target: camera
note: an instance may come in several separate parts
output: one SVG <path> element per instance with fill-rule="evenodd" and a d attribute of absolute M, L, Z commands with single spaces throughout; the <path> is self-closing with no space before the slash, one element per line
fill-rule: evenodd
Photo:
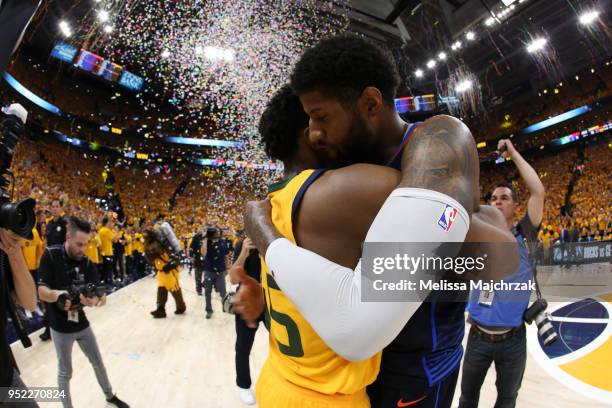
<path fill-rule="evenodd" d="M 104 285 L 96 285 L 92 283 L 86 283 L 83 275 L 78 274 L 78 269 L 72 272 L 76 273 L 77 279 L 73 279 L 72 284 L 67 288 L 67 293 L 63 293 L 58 297 L 57 304 L 63 311 L 67 299 L 71 301 L 71 310 L 82 309 L 83 307 L 80 298 L 81 293 L 85 297 L 92 298 L 105 296 L 107 287 Z"/>
<path fill-rule="evenodd" d="M 7 229 L 24 238 L 29 239 L 33 239 L 32 230 L 35 224 L 36 220 L 34 209 L 36 203 L 34 199 L 30 198 L 25 199 L 17 203 L 12 203 L 12 192 L 9 192 L 12 178 L 14 187 L 14 177 L 9 170 L 12 161 L 14 149 L 20 137 L 22 137 L 24 132 L 24 126 L 27 119 L 27 112 L 20 104 L 12 104 L 5 112 L 0 123 L 0 227 Z"/>
<path fill-rule="evenodd" d="M 555 342 L 558 338 L 558 336 L 551 322 L 550 315 L 546 313 L 547 303 L 545 299 L 538 298 L 530 307 L 525 310 L 523 317 L 524 320 L 528 325 L 535 321 L 538 329 L 538 335 L 544 346 L 548 346 Z"/>
<path fill-rule="evenodd" d="M 222 306 L 223 312 L 233 314 L 235 314 L 234 307 L 232 300 L 236 293 L 234 292 L 230 292 L 226 294 L 226 295 L 222 300 Z"/>

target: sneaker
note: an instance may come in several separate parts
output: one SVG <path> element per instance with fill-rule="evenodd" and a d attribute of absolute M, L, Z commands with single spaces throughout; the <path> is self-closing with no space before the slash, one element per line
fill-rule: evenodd
<path fill-rule="evenodd" d="M 210 319 L 212 316 L 213 312 L 211 311 L 207 311 L 206 314 L 206 319 Z"/>
<path fill-rule="evenodd" d="M 50 330 L 45 330 L 40 336 L 39 334 L 39 339 L 42 341 L 47 341 L 51 340 Z"/>
<path fill-rule="evenodd" d="M 129 405 L 121 400 L 115 395 L 110 399 L 107 400 L 107 402 L 114 405 L 119 408 L 129 408 Z"/>
<path fill-rule="evenodd" d="M 239 386 L 239 392 L 240 398 L 243 404 L 248 405 L 255 405 L 256 401 L 251 389 L 247 389 L 241 388 Z"/>
<path fill-rule="evenodd" d="M 37 306 L 34 312 L 34 313 L 40 317 L 44 317 L 44 311 L 43 313 L 39 306 Z"/>

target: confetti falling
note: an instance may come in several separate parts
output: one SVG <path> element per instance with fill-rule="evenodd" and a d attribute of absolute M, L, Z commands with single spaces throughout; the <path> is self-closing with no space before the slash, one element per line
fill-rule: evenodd
<path fill-rule="evenodd" d="M 185 1 L 140 1 L 126 0 L 103 3 L 102 7 L 108 10 L 115 28 L 111 36 L 103 33 L 100 26 L 92 25 L 87 42 L 90 48 L 99 49 L 102 54 L 144 76 L 154 99 L 169 102 L 182 112 L 173 117 L 160 117 L 156 127 L 141 125 L 139 131 L 147 137 L 162 136 L 160 130 L 173 121 L 179 121 L 187 126 L 175 130 L 199 137 L 244 141 L 243 150 L 215 149 L 215 158 L 239 160 L 258 163 L 266 161 L 256 131 L 256 125 L 266 103 L 276 90 L 287 81 L 291 68 L 303 50 L 322 38 L 340 33 L 348 27 L 348 19 L 345 6 L 312 0 L 268 1 L 189 0 Z M 159 108 L 151 98 L 139 95 L 144 112 L 152 112 Z"/>

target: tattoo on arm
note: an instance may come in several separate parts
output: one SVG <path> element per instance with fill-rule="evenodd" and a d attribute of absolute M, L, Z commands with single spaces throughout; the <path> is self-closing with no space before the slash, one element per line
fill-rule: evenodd
<path fill-rule="evenodd" d="M 399 186 L 428 189 L 444 193 L 456 199 L 471 215 L 477 202 L 477 193 L 479 164 L 474 140 L 469 130 L 463 123 L 456 119 L 448 116 L 437 116 L 425 122 L 416 132 L 404 150 L 402 160 L 402 177 Z"/>

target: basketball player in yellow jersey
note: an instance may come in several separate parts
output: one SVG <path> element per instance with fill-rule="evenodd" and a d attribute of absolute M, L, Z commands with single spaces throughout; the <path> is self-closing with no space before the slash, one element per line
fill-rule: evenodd
<path fill-rule="evenodd" d="M 380 352 L 365 361 L 354 362 L 343 358 L 326 345 L 292 303 L 276 285 L 273 275 L 262 260 L 262 285 L 265 299 L 264 320 L 270 334 L 269 354 L 256 386 L 256 399 L 261 408 L 273 408 L 310 407 L 314 408 L 343 407 L 358 408 L 371 406 L 364 388 L 375 380 L 380 366 Z M 317 170 L 308 170 L 292 176 L 301 168 L 317 168 L 319 162 L 312 149 L 302 148 L 286 153 L 293 158 L 285 165 L 285 173 L 291 176 L 269 187 L 269 194 L 274 208 L 272 217 L 275 226 L 285 237 L 295 243 L 293 216 L 297 211 L 303 193 L 319 174 Z M 307 119 L 297 98 L 287 87 L 280 90 L 269 103 L 260 123 L 260 133 L 271 134 L 302 134 L 307 125 Z M 299 136 L 299 144 L 303 143 L 305 139 Z"/>

